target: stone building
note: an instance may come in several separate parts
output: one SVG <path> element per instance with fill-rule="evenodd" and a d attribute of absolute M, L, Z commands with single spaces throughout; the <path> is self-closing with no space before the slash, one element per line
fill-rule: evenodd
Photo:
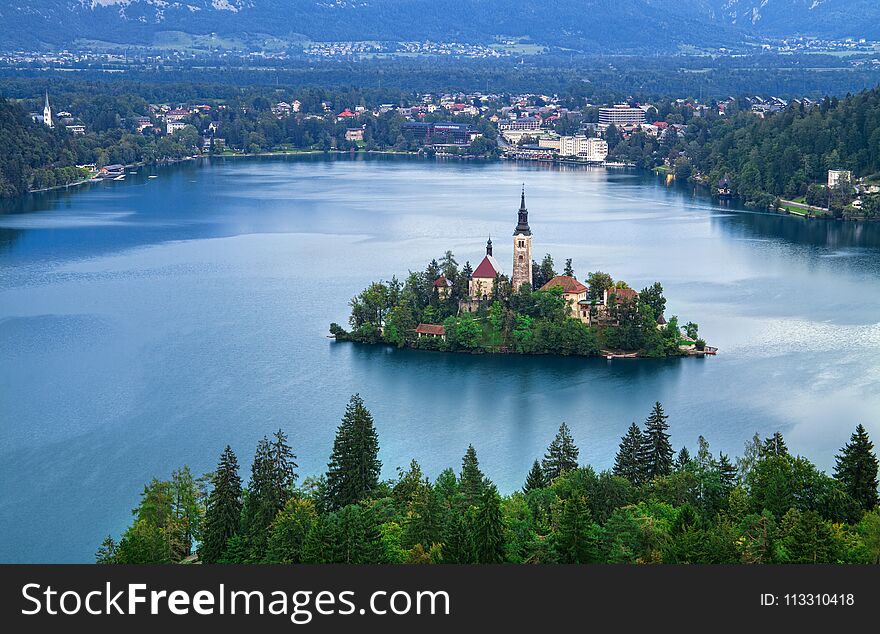
<path fill-rule="evenodd" d="M 532 284 L 532 234 L 528 222 L 528 211 L 526 207 L 523 187 L 520 208 L 518 212 L 518 223 L 514 232 L 513 270 L 511 282 L 514 292 L 518 291 L 524 283 Z"/>

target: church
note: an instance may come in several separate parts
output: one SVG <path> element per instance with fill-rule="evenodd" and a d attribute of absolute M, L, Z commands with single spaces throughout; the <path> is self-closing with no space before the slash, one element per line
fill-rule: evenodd
<path fill-rule="evenodd" d="M 532 284 L 532 235 L 528 221 L 528 210 L 526 206 L 523 187 L 520 207 L 518 211 L 518 222 L 513 233 L 513 255 L 511 285 L 513 289 L 517 290 L 525 283 Z M 486 246 L 486 254 L 474 271 L 469 282 L 468 290 L 469 300 L 462 301 L 462 310 L 471 311 L 478 307 L 480 301 L 491 299 L 494 294 L 496 279 L 504 274 L 500 264 L 493 254 L 493 244 L 490 236 Z"/>

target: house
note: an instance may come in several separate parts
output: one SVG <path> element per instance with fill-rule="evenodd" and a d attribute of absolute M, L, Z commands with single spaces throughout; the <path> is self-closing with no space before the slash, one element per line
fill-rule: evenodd
<path fill-rule="evenodd" d="M 191 113 L 185 109 L 175 109 L 168 112 L 165 116 L 165 121 L 180 121 L 190 116 Z"/>
<path fill-rule="evenodd" d="M 486 247 L 486 254 L 483 259 L 474 271 L 469 282 L 469 294 L 472 298 L 481 299 L 487 299 L 492 297 L 496 278 L 502 274 L 500 265 L 494 257 L 492 253 L 492 242 L 490 237 Z"/>
<path fill-rule="evenodd" d="M 830 190 L 838 186 L 851 183 L 852 179 L 852 172 L 847 170 L 828 170 L 827 177 L 827 185 Z"/>
<path fill-rule="evenodd" d="M 420 338 L 424 337 L 433 338 L 438 338 L 445 339 L 445 327 L 442 325 L 429 324 L 419 323 L 415 331 L 419 339 Z"/>
<path fill-rule="evenodd" d="M 434 287 L 437 291 L 438 295 L 441 299 L 446 299 L 449 295 L 453 286 L 453 282 L 449 280 L 444 276 L 441 275 L 434 283 Z"/>
<path fill-rule="evenodd" d="M 364 141 L 364 129 L 360 127 L 356 127 L 354 128 L 347 128 L 345 132 L 345 140 L 355 142 Z"/>
<path fill-rule="evenodd" d="M 179 120 L 169 120 L 166 124 L 166 134 L 171 135 L 175 132 L 184 128 L 188 125 L 184 122 Z"/>
<path fill-rule="evenodd" d="M 570 308 L 571 316 L 585 323 L 589 323 L 590 317 L 590 306 L 588 300 L 588 287 L 572 276 L 558 275 L 550 280 L 539 289 L 542 291 L 547 291 L 557 286 L 562 289 L 563 296 Z"/>
<path fill-rule="evenodd" d="M 629 288 L 615 288 L 613 287 L 605 289 L 604 293 L 603 302 L 606 307 L 609 307 L 612 303 L 621 304 L 628 301 L 636 301 L 638 298 L 638 292 Z"/>
<path fill-rule="evenodd" d="M 85 126 L 81 124 L 72 124 L 65 126 L 68 131 L 75 135 L 81 135 L 85 134 Z"/>

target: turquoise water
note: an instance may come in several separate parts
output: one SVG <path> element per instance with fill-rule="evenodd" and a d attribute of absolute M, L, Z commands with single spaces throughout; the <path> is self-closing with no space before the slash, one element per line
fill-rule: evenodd
<path fill-rule="evenodd" d="M 561 169 L 501 163 L 438 163 L 399 159 L 300 159 L 232 160 L 174 166 L 106 183 L 14 201 L 0 219 L 0 562 L 88 562 L 104 535 L 122 531 L 144 482 L 188 463 L 197 474 L 212 469 L 224 444 L 231 443 L 247 472 L 256 440 L 282 426 L 290 435 L 303 476 L 323 471 L 340 416 L 351 393 L 359 391 L 376 417 L 386 477 L 415 457 L 430 475 L 458 463 L 469 441 L 475 444 L 484 470 L 507 492 L 518 487 L 563 420 L 571 426 L 583 461 L 609 468 L 620 436 L 632 420 L 642 420 L 657 399 L 669 413 L 673 443 L 695 449 L 697 436 L 705 434 L 714 450 L 737 454 L 751 434 L 782 430 L 791 448 L 827 467 L 858 421 L 880 442 L 880 225 L 815 221 L 732 210 L 684 188 L 667 189 L 651 176 L 620 171 Z M 550 251 L 559 265 L 570 256 L 579 275 L 601 268 L 639 288 L 660 279 L 667 291 L 669 313 L 698 322 L 708 342 L 721 348 L 717 358 L 649 361 L 449 355 L 340 344 L 326 339 L 328 323 L 347 319 L 347 301 L 370 281 L 419 267 L 448 248 L 475 266 L 491 232 L 497 257 L 508 270 L 520 188 L 524 181 L 537 256 Z"/>

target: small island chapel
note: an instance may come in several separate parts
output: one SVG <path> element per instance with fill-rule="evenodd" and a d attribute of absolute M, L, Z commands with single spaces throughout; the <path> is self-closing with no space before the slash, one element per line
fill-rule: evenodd
<path fill-rule="evenodd" d="M 570 316 L 588 325 L 608 324 L 610 319 L 608 307 L 615 303 L 638 300 L 638 293 L 633 289 L 622 287 L 611 287 L 592 294 L 588 286 L 571 275 L 557 275 L 541 285 L 537 290 L 546 291 L 554 287 L 560 287 L 562 294 L 570 308 Z M 508 278 L 493 253 L 493 243 L 490 235 L 486 245 L 486 253 L 468 280 L 467 296 L 459 300 L 459 313 L 475 312 L 495 298 L 499 291 L 499 284 L 507 282 Z M 533 235 L 530 227 L 523 186 L 517 221 L 513 234 L 512 274 L 509 279 L 511 291 L 516 292 L 525 284 L 534 285 Z M 419 323 L 416 331 L 417 337 L 444 337 L 443 325 Z M 453 282 L 441 275 L 433 284 L 440 299 L 446 299 L 452 292 Z M 666 321 L 661 314 L 657 323 L 663 325 Z"/>

